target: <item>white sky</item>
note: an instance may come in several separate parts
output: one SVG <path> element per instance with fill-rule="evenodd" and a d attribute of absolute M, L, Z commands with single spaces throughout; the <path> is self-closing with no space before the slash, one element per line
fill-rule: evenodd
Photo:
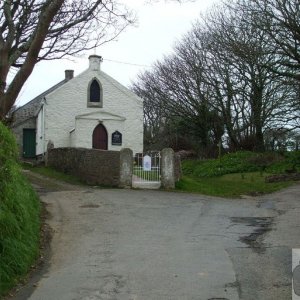
<path fill-rule="evenodd" d="M 185 33 L 191 29 L 192 23 L 198 18 L 200 14 L 219 0 L 196 0 L 182 4 L 175 1 L 170 2 L 162 0 L 156 3 L 146 4 L 144 0 L 126 0 L 126 5 L 136 11 L 138 18 L 138 24 L 134 27 L 128 27 L 126 31 L 119 36 L 118 40 L 105 44 L 97 49 L 87 53 L 81 58 L 76 58 L 72 61 L 68 60 L 60 60 L 41 62 L 36 65 L 32 74 L 25 84 L 17 100 L 16 104 L 19 106 L 24 104 L 55 84 L 64 79 L 64 70 L 69 69 L 74 70 L 74 77 L 88 68 L 88 56 L 92 54 L 101 55 L 104 60 L 101 66 L 103 71 L 117 80 L 125 86 L 129 86 L 131 81 L 133 81 L 138 73 L 150 68 L 149 67 L 135 66 L 108 61 L 111 60 L 141 65 L 151 66 L 155 61 L 160 59 L 166 54 L 171 53 L 174 43 L 182 37 Z"/>

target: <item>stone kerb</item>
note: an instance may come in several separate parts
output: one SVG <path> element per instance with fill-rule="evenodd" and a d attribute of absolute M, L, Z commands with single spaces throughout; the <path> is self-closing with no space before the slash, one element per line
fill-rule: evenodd
<path fill-rule="evenodd" d="M 161 184 L 163 188 L 168 189 L 174 189 L 175 187 L 175 155 L 173 149 L 169 148 L 166 148 L 162 150 L 161 155 Z"/>
<path fill-rule="evenodd" d="M 132 185 L 133 164 L 133 152 L 132 150 L 128 148 L 125 148 L 120 151 L 120 180 L 119 187 L 128 188 L 130 188 Z"/>

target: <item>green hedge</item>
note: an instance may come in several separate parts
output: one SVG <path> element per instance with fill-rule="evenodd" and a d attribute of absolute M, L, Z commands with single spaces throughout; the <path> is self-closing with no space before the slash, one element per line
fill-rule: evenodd
<path fill-rule="evenodd" d="M 18 163 L 18 152 L 16 143 L 14 138 L 10 131 L 0 122 L 0 297 L 16 284 L 19 279 L 27 273 L 30 267 L 38 255 L 39 249 L 40 213 L 39 199 L 21 172 L 21 169 Z"/>

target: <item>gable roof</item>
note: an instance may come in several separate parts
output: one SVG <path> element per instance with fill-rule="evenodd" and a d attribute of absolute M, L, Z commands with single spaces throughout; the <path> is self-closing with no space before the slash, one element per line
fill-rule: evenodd
<path fill-rule="evenodd" d="M 13 122 L 11 127 L 14 127 L 19 125 L 25 121 L 31 118 L 36 117 L 36 115 L 40 108 L 42 102 L 45 96 L 52 92 L 67 82 L 68 80 L 64 79 L 37 96 L 27 103 L 13 111 Z"/>
<path fill-rule="evenodd" d="M 128 96 L 134 98 L 137 102 L 142 104 L 143 103 L 143 99 L 142 99 L 138 96 L 131 90 L 123 85 L 113 78 L 106 73 L 100 70 L 100 74 L 109 82 L 116 88 L 120 91 L 121 91 Z"/>

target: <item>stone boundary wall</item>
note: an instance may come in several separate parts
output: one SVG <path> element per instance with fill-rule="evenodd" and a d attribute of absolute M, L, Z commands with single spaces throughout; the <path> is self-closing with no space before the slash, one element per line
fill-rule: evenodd
<path fill-rule="evenodd" d="M 46 165 L 64 173 L 73 175 L 79 178 L 84 182 L 91 185 L 100 185 L 116 187 L 120 185 L 120 170 L 121 172 L 120 155 L 121 152 L 117 151 L 109 151 L 81 148 L 54 148 L 48 150 Z"/>
<path fill-rule="evenodd" d="M 102 185 L 106 186 L 128 188 L 132 187 L 133 157 L 133 153 L 131 149 L 125 148 L 120 151 L 111 151 L 81 148 L 73 148 L 69 147 L 63 148 L 53 148 L 53 144 L 49 144 L 47 148 L 48 150 L 45 157 L 45 161 L 46 165 L 64 173 L 74 175 L 84 182 L 91 185 Z M 172 149 L 168 148 L 161 151 L 161 180 L 162 188 L 167 189 L 175 189 L 175 182 L 179 180 L 181 176 L 181 164 L 180 157 L 176 155 Z"/>

